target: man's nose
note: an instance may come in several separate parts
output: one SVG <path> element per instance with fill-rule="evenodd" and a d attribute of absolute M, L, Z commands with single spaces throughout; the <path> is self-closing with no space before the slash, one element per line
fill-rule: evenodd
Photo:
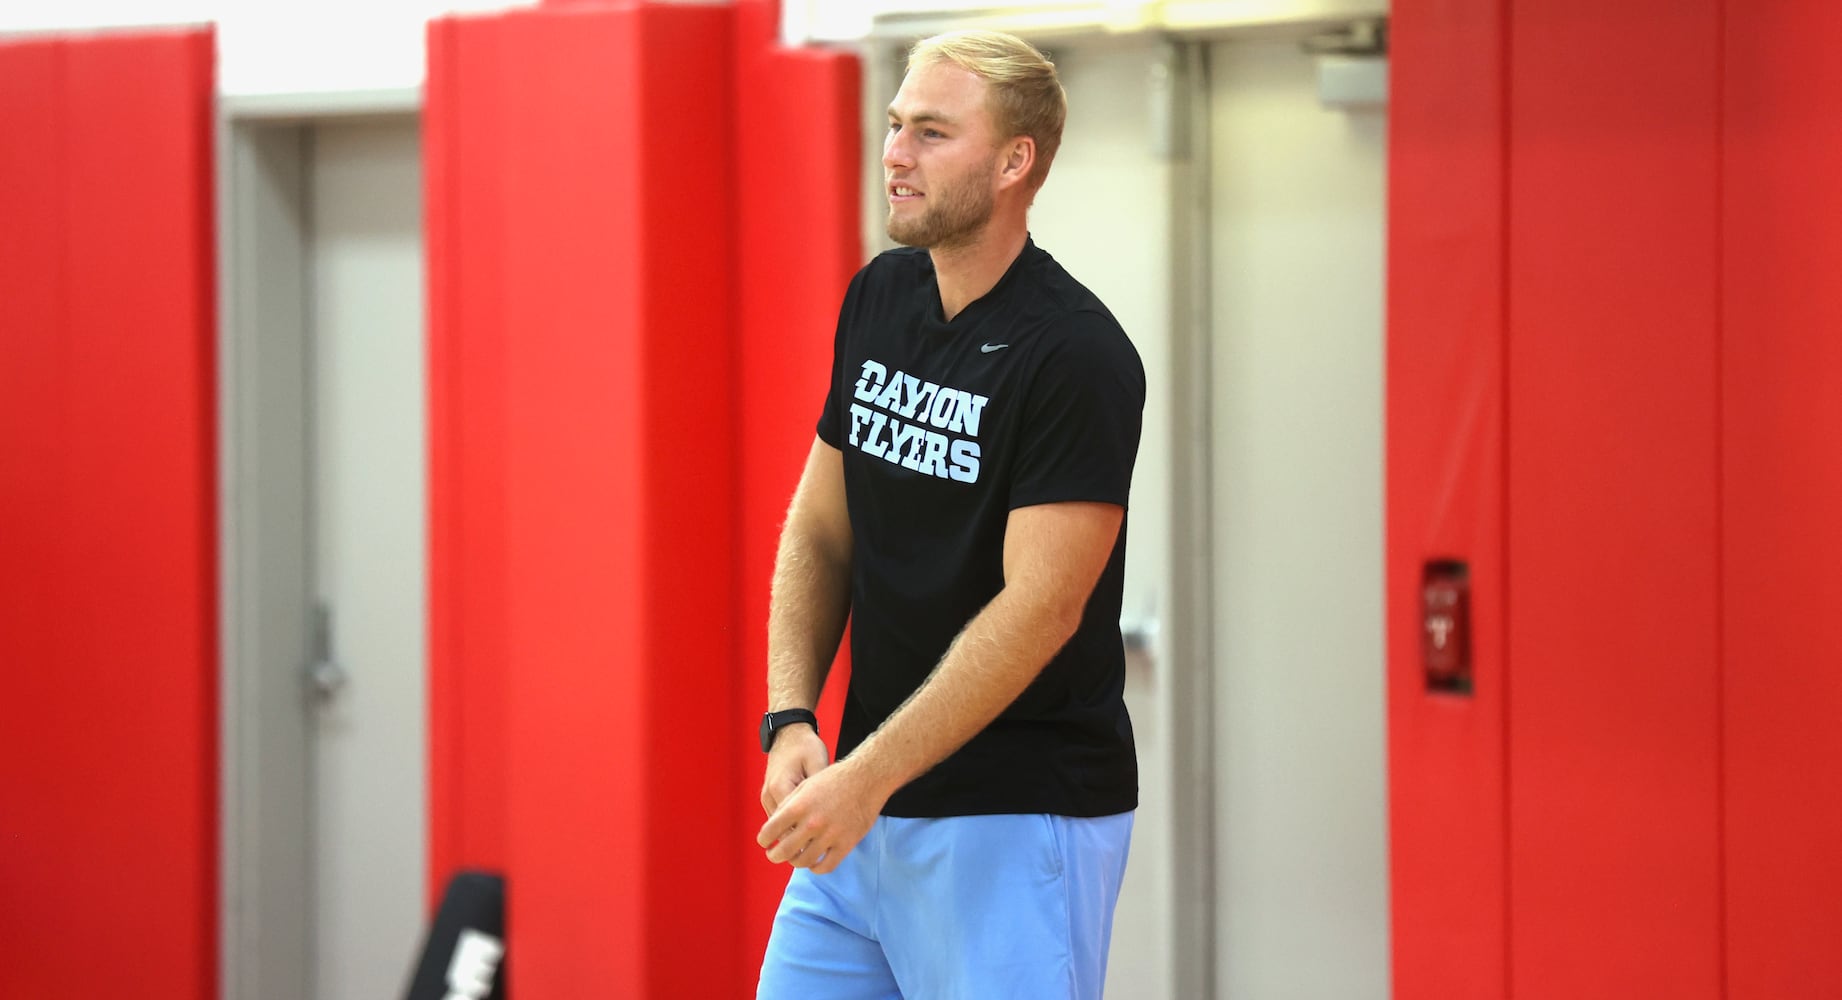
<path fill-rule="evenodd" d="M 905 130 L 892 130 L 887 134 L 882 162 L 885 169 L 893 170 L 913 165 L 910 145 L 904 138 Z"/>

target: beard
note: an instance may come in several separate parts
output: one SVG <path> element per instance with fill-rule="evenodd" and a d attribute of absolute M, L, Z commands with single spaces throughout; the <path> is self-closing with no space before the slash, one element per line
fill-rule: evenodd
<path fill-rule="evenodd" d="M 980 168 L 957 180 L 940 186 L 924 196 L 925 209 L 916 217 L 898 219 L 892 206 L 886 224 L 887 235 L 896 243 L 917 248 L 948 250 L 971 244 L 990 219 L 994 204 L 993 195 L 986 180 L 996 163 L 995 156 Z"/>

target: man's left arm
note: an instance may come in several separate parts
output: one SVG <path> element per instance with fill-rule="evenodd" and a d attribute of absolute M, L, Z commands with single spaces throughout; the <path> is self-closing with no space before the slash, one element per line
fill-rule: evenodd
<path fill-rule="evenodd" d="M 771 861 L 831 872 L 867 833 L 890 796 L 968 742 L 1001 714 L 1026 688 L 1076 632 L 1092 592 L 1113 551 L 1125 511 L 1111 503 L 1056 502 L 1016 508 L 1008 514 L 1003 557 L 1004 587 L 962 630 L 925 683 L 852 754 L 801 784 L 766 821 L 757 839 Z"/>

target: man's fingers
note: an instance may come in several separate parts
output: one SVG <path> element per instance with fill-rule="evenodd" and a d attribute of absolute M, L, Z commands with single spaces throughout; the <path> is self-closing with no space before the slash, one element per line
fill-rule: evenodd
<path fill-rule="evenodd" d="M 778 813 L 770 816 L 768 821 L 759 832 L 757 838 L 757 845 L 763 848 L 771 848 L 777 841 L 781 840 L 783 834 L 790 832 L 788 824 L 782 823 L 776 823 L 779 819 Z"/>
<path fill-rule="evenodd" d="M 797 781 L 781 779 L 768 781 L 764 784 L 761 796 L 762 804 L 765 812 L 771 816 L 778 807 L 797 786 Z"/>
<path fill-rule="evenodd" d="M 826 857 L 830 850 L 829 843 L 832 838 L 822 829 L 808 825 L 798 829 L 790 836 L 793 842 L 800 845 L 797 849 L 789 853 L 786 862 L 796 868 L 808 868 L 815 869 Z"/>
<path fill-rule="evenodd" d="M 793 867 L 811 869 L 816 873 L 820 871 L 819 866 L 828 858 L 827 849 L 815 839 L 789 862 Z"/>
<path fill-rule="evenodd" d="M 803 773 L 788 773 L 783 769 L 772 769 L 763 782 L 762 801 L 765 810 L 770 814 L 811 775 Z"/>
<path fill-rule="evenodd" d="M 806 850 L 814 849 L 815 853 L 807 857 L 817 857 L 815 841 L 810 832 L 797 828 L 788 832 L 769 849 L 767 855 L 769 862 L 778 863 L 792 862 L 795 867 L 809 867 L 810 863 L 801 866 L 798 860 Z"/>
<path fill-rule="evenodd" d="M 821 746 L 815 746 L 800 760 L 802 777 L 809 778 L 823 770 L 828 766 L 828 757 Z"/>
<path fill-rule="evenodd" d="M 797 811 L 790 811 L 784 808 L 785 803 L 783 799 L 783 807 L 771 814 L 758 833 L 757 844 L 764 848 L 770 848 L 778 841 L 783 841 L 794 829 L 800 825 L 803 818 Z"/>

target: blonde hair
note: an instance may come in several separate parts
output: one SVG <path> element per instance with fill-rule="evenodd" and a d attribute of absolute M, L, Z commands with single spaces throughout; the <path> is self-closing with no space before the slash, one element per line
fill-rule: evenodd
<path fill-rule="evenodd" d="M 1033 190 L 1041 187 L 1061 141 L 1066 115 L 1066 97 L 1053 64 L 1035 47 L 1012 35 L 987 30 L 962 30 L 935 35 L 917 42 L 909 52 L 907 66 L 911 70 L 921 65 L 949 61 L 987 81 L 990 109 L 999 132 L 1003 137 L 1028 136 L 1035 142 L 1036 160 L 1028 179 Z"/>

